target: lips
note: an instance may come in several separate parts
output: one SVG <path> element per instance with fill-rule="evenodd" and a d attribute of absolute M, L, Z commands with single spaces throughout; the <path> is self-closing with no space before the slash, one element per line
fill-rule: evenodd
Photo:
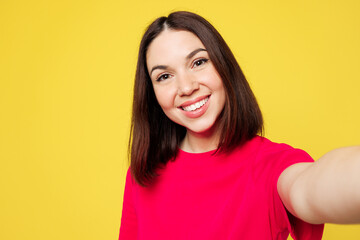
<path fill-rule="evenodd" d="M 206 97 L 206 98 L 199 101 L 190 105 L 186 106 L 182 106 L 182 109 L 185 111 L 193 111 L 200 108 L 208 101 L 209 97 Z"/>
<path fill-rule="evenodd" d="M 185 115 L 186 116 L 190 118 L 196 118 L 202 116 L 206 111 L 210 103 L 210 95 L 206 95 L 208 96 L 202 96 L 189 101 L 185 102 L 180 106 L 179 107 Z"/>

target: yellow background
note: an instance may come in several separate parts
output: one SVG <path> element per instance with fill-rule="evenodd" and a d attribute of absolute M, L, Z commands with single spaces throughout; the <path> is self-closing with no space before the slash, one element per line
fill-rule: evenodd
<path fill-rule="evenodd" d="M 265 118 L 266 136 L 275 141 L 283 142 L 305 149 L 315 158 L 336 147 L 360 143 L 360 70 L 360 5 L 358 0 L 332 1 L 288 0 L 268 1 L 253 0 L 243 1 L 200 1 L 188 0 L 168 2 L 164 0 L 142 1 L 47 1 L 43 0 L 19 1 L 1 0 L 0 5 L 0 240 L 41 239 L 117 239 L 120 222 L 125 172 L 128 166 L 126 156 L 131 107 L 132 90 L 138 45 L 145 28 L 152 20 L 173 10 L 184 10 L 195 11 L 209 20 L 221 33 L 232 49 L 252 86 L 261 106 Z M 323 239 L 360 239 L 360 225 L 327 225 Z"/>

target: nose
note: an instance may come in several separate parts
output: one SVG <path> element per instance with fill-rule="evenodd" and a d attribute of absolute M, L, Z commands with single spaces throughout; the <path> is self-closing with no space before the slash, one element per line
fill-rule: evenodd
<path fill-rule="evenodd" d="M 178 95 L 181 96 L 186 96 L 190 95 L 194 92 L 199 89 L 199 85 L 198 81 L 194 77 L 189 74 L 184 74 L 180 76 L 178 76 Z"/>

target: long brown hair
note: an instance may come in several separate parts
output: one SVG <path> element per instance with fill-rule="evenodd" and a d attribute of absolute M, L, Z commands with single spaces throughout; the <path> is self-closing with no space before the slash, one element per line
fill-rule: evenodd
<path fill-rule="evenodd" d="M 160 17 L 150 24 L 143 36 L 140 45 L 135 80 L 131 131 L 129 143 L 129 153 L 131 161 L 131 172 L 137 182 L 144 186 L 156 176 L 156 170 L 171 159 L 175 159 L 178 151 L 178 147 L 185 136 L 186 132 L 185 128 L 173 122 L 166 116 L 157 102 L 146 64 L 146 53 L 151 42 L 166 28 L 176 30 L 185 30 L 193 33 L 199 38 L 206 48 L 210 58 L 222 80 L 226 94 L 226 100 L 224 108 L 219 118 L 219 124 L 221 131 L 220 140 L 218 146 L 218 151 L 229 151 L 255 136 L 263 131 L 263 122 L 262 115 L 254 95 L 232 52 L 216 29 L 205 19 L 194 13 L 181 11 L 172 13 L 167 17 Z"/>

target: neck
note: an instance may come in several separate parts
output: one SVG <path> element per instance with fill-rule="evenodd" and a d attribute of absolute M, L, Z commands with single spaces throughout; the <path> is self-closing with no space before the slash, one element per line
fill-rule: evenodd
<path fill-rule="evenodd" d="M 195 153 L 199 153 L 206 152 L 217 149 L 219 143 L 220 135 L 220 130 L 219 132 L 217 128 L 213 128 L 203 133 L 199 133 L 193 132 L 192 131 L 188 129 L 185 137 L 180 147 L 183 150 L 187 152 Z"/>

